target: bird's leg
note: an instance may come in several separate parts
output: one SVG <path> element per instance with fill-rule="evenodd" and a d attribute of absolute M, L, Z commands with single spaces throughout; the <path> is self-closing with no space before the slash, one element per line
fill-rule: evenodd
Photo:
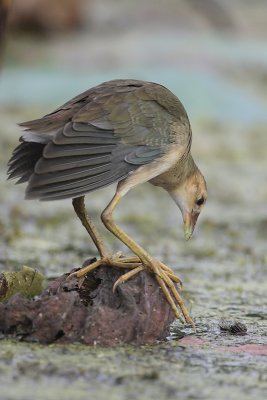
<path fill-rule="evenodd" d="M 176 277 L 172 270 L 161 263 L 150 255 L 118 226 L 114 223 L 112 214 L 116 206 L 122 197 L 119 188 L 109 204 L 103 212 L 101 216 L 103 222 L 107 229 L 119 239 L 132 251 L 138 256 L 144 266 L 151 270 L 155 275 L 158 282 L 172 309 L 178 319 L 183 320 L 178 310 L 177 304 L 181 310 L 185 320 L 195 328 L 194 322 L 192 320 L 180 295 L 175 287 L 174 282 L 180 281 L 178 277 Z M 131 277 L 136 273 L 140 272 L 140 268 L 138 267 L 134 270 L 126 274 L 125 278 L 121 277 L 119 283 L 125 281 Z"/>
<path fill-rule="evenodd" d="M 140 260 L 136 257 L 121 257 L 121 253 L 117 253 L 111 256 L 106 247 L 102 238 L 93 222 L 87 213 L 85 207 L 84 196 L 81 197 L 75 198 L 72 201 L 74 209 L 77 215 L 81 221 L 83 225 L 89 234 L 98 250 L 100 255 L 100 259 L 93 263 L 89 265 L 82 268 L 74 273 L 78 277 L 82 277 L 96 268 L 102 265 L 116 266 L 117 267 L 127 269 L 134 269 L 138 267 L 144 269 L 141 265 Z"/>
<path fill-rule="evenodd" d="M 73 273 L 77 277 L 81 277 L 89 273 L 102 265 L 106 265 L 126 269 L 131 269 L 132 276 L 145 268 L 142 264 L 140 260 L 137 256 L 126 257 L 122 257 L 120 252 L 113 255 L 110 255 L 106 247 L 102 238 L 90 217 L 89 216 L 86 211 L 84 201 L 84 196 L 73 199 L 73 206 L 76 213 L 79 218 L 92 239 L 97 248 L 100 255 L 100 259 L 88 265 Z M 174 280 L 177 279 L 176 282 L 180 283 L 179 278 L 175 277 L 170 269 L 162 264 L 170 278 Z M 124 282 L 126 280 L 127 274 L 123 274 L 121 280 L 118 280 L 117 284 Z"/>
<path fill-rule="evenodd" d="M 80 220 L 92 239 L 102 259 L 108 256 L 108 250 L 107 250 L 102 238 L 93 222 L 87 213 L 85 208 L 84 197 L 83 195 L 82 197 L 74 198 L 72 201 L 73 206 L 76 213 Z"/>

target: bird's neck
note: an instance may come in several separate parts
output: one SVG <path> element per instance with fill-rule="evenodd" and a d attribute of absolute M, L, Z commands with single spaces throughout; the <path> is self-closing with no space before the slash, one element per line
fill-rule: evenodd
<path fill-rule="evenodd" d="M 198 169 L 190 152 L 189 152 L 185 158 L 186 159 L 181 158 L 178 163 L 177 162 L 176 168 L 181 171 L 180 178 L 180 184 L 190 176 L 194 174 Z"/>
<path fill-rule="evenodd" d="M 162 187 L 168 191 L 170 191 L 175 188 L 179 185 L 183 183 L 188 177 L 195 173 L 199 169 L 196 165 L 190 152 L 180 158 L 178 162 L 167 171 L 160 175 L 150 181 L 153 185 Z"/>

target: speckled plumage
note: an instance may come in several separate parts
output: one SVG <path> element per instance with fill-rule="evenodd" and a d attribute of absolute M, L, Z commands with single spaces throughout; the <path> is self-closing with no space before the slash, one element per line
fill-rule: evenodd
<path fill-rule="evenodd" d="M 18 183 L 28 181 L 26 192 L 26 198 L 38 198 L 42 200 L 48 200 L 77 197 L 125 178 L 142 166 L 146 165 L 158 160 L 164 160 L 155 166 L 161 174 L 164 161 L 169 153 L 174 155 L 173 159 L 178 161 L 182 156 L 186 157 L 189 153 L 191 142 L 191 129 L 185 110 L 178 98 L 167 89 L 160 85 L 153 83 L 134 80 L 113 80 L 97 86 L 77 96 L 53 112 L 39 119 L 19 124 L 25 129 L 20 139 L 22 143 L 16 148 L 10 160 L 8 173 L 10 178 L 20 178 Z"/>

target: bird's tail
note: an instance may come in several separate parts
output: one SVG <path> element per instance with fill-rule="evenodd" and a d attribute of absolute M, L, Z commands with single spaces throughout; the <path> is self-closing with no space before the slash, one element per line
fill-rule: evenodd
<path fill-rule="evenodd" d="M 31 142 L 26 142 L 22 141 L 14 150 L 10 159 L 8 163 L 8 169 L 7 174 L 9 179 L 19 178 L 17 183 L 27 182 L 32 174 L 33 174 L 35 165 L 38 160 L 42 155 L 45 144 L 41 143 Z"/>

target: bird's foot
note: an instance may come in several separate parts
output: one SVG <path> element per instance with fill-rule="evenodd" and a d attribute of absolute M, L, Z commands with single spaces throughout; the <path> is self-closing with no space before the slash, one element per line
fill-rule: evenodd
<path fill-rule="evenodd" d="M 122 275 L 115 283 L 113 287 L 113 291 L 115 291 L 116 287 L 121 284 L 125 282 L 139 272 L 145 269 L 145 268 L 139 257 L 137 256 L 124 257 L 121 252 L 117 252 L 113 256 L 103 257 L 96 261 L 69 275 L 78 277 L 76 278 L 81 278 L 95 269 L 103 265 L 126 269 L 130 269 L 132 270 Z M 175 275 L 171 269 L 164 264 L 158 261 L 159 264 L 168 276 L 171 279 L 175 282 L 181 287 L 183 282 Z"/>
<path fill-rule="evenodd" d="M 103 257 L 73 273 L 69 276 L 75 276 L 80 278 L 91 272 L 95 269 L 103 265 L 107 265 L 113 267 L 122 268 L 131 270 L 124 274 L 114 283 L 113 290 L 114 292 L 116 290 L 117 286 L 125 282 L 146 268 L 155 274 L 156 279 L 172 309 L 176 317 L 184 323 L 184 319 L 188 323 L 195 329 L 195 326 L 189 314 L 182 298 L 177 289 L 176 284 L 181 288 L 182 282 L 180 278 L 174 274 L 173 270 L 161 262 L 155 259 L 150 258 L 149 262 L 142 262 L 138 256 L 123 257 L 121 251 L 111 256 Z M 182 312 L 182 316 L 178 310 L 177 304 Z"/>
<path fill-rule="evenodd" d="M 129 279 L 139 272 L 145 269 L 143 262 L 142 262 L 138 256 L 133 256 L 131 257 L 124 257 L 120 259 L 124 263 L 124 268 L 132 268 L 132 270 L 122 275 L 115 283 L 113 287 L 113 291 L 115 291 L 116 287 L 121 284 L 124 283 Z M 179 288 L 183 287 L 182 286 L 182 282 L 180 278 L 176 276 L 172 270 L 167 266 L 161 262 L 157 261 L 158 264 L 171 280 L 178 284 Z M 128 263 L 131 263 L 132 267 L 128 267 Z M 147 269 L 151 269 L 150 265 Z"/>
<path fill-rule="evenodd" d="M 91 272 L 95 269 L 103 265 L 104 265 L 121 268 L 126 269 L 130 269 L 134 270 L 138 267 L 140 271 L 144 269 L 139 258 L 134 256 L 135 257 L 123 257 L 121 252 L 118 252 L 111 256 L 103 257 L 96 261 L 84 267 L 77 271 L 73 272 L 70 276 L 75 276 L 78 278 L 80 278 L 86 275 Z"/>
<path fill-rule="evenodd" d="M 182 282 L 179 277 L 177 277 L 171 269 L 161 262 L 151 257 L 150 256 L 148 261 L 144 263 L 148 269 L 154 273 L 158 283 L 162 290 L 173 311 L 175 315 L 180 321 L 184 322 L 184 320 L 193 327 L 195 331 L 195 324 L 190 316 L 185 304 L 182 298 L 177 289 L 177 282 L 180 289 L 182 285 Z M 132 276 L 135 269 L 125 274 L 119 278 L 119 281 L 125 281 L 124 277 L 128 278 Z M 178 310 L 178 306 L 182 313 L 182 315 Z M 116 281 L 115 285 L 118 283 Z"/>
<path fill-rule="evenodd" d="M 141 271 L 145 269 L 144 265 L 146 265 L 146 268 L 153 272 L 160 286 L 176 317 L 183 322 L 185 321 L 192 326 L 195 331 L 195 325 L 188 312 L 184 302 L 180 294 L 179 293 L 175 284 L 180 288 L 182 287 L 182 282 L 180 278 L 176 276 L 172 269 L 167 266 L 161 262 L 157 260 L 152 258 L 148 262 L 142 263 L 138 256 L 132 256 L 134 257 L 124 258 L 129 262 L 136 264 L 131 270 L 121 276 L 115 283 L 113 287 L 113 292 L 117 286 L 125 282 Z M 177 304 L 182 313 L 182 316 L 178 310 Z"/>

